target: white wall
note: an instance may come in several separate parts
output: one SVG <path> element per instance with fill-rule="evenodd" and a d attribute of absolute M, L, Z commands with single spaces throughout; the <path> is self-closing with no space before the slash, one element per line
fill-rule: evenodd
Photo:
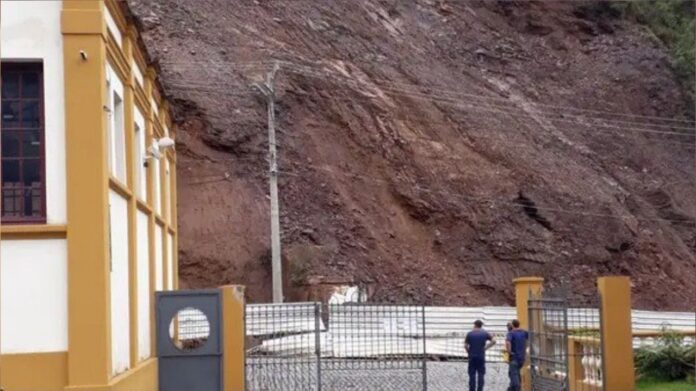
<path fill-rule="evenodd" d="M 129 368 L 130 359 L 129 286 L 129 257 L 127 201 L 111 189 L 109 193 L 110 211 L 111 259 L 111 321 L 112 371 L 114 375 L 123 372 Z"/>
<path fill-rule="evenodd" d="M 138 210 L 137 215 L 137 268 L 138 280 L 137 284 L 138 320 L 138 357 L 141 359 L 149 358 L 151 354 L 150 347 L 150 307 L 151 303 L 150 294 L 149 247 L 148 224 L 148 216 Z"/>
<path fill-rule="evenodd" d="M 2 354 L 50 352 L 68 351 L 67 274 L 67 245 L 64 239 L 51 240 L 2 240 L 0 247 L 1 299 L 0 308 Z"/>
<path fill-rule="evenodd" d="M 169 275 L 168 273 L 169 279 L 169 289 L 174 290 L 175 288 L 174 281 L 175 283 L 174 272 L 175 268 L 174 267 L 174 263 L 176 258 L 175 253 L 176 250 L 174 244 L 174 239 L 172 234 L 168 234 L 168 265 Z"/>
<path fill-rule="evenodd" d="M 163 228 L 157 224 L 155 227 L 155 280 L 156 278 L 155 289 L 156 291 L 160 291 L 164 290 L 163 269 L 164 265 L 163 252 Z"/>
<path fill-rule="evenodd" d="M 136 132 L 134 139 L 134 156 L 136 168 L 136 178 L 134 178 L 134 182 L 136 185 L 136 194 L 139 199 L 145 201 L 147 197 L 147 171 L 144 163 L 145 161 L 147 148 L 146 147 L 146 139 L 145 135 L 146 131 L 145 122 L 144 118 L 137 106 L 134 106 L 134 119 Z"/>
<path fill-rule="evenodd" d="M 123 37 L 113 17 L 108 8 L 105 8 L 105 15 L 107 27 L 108 31 L 110 32 L 119 46 L 122 46 Z"/>
<path fill-rule="evenodd" d="M 171 190 L 170 167 L 169 158 L 163 158 L 164 166 L 164 181 L 163 188 L 166 195 L 163 206 L 163 210 L 162 214 L 167 221 L 171 221 Z"/>
<path fill-rule="evenodd" d="M 0 33 L 2 60 L 34 61 L 43 61 L 44 73 L 44 96 L 45 134 L 46 170 L 46 186 L 47 220 L 49 224 L 66 224 L 66 197 L 65 184 L 66 178 L 65 155 L 65 121 L 63 45 L 61 29 L 61 19 L 62 1 L 0 1 L 1 11 L 1 29 Z"/>
<path fill-rule="evenodd" d="M 154 201 L 154 210 L 157 215 L 162 215 L 161 188 L 161 183 L 162 183 L 160 174 L 161 166 L 161 159 L 152 159 L 153 166 L 154 194 L 153 193 Z"/>
<path fill-rule="evenodd" d="M 138 64 L 134 59 L 131 64 L 131 65 L 133 72 L 134 77 L 136 81 L 141 88 L 144 87 L 144 81 L 143 74 Z"/>

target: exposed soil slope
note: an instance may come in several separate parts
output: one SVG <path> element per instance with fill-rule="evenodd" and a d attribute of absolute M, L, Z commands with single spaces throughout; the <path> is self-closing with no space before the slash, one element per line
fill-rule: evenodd
<path fill-rule="evenodd" d="M 578 299 L 592 294 L 597 275 L 626 274 L 633 277 L 635 305 L 646 308 L 693 309 L 696 305 L 696 186 L 694 182 L 693 123 L 647 118 L 666 117 L 688 121 L 682 88 L 677 83 L 664 47 L 646 29 L 574 2 L 495 2 L 428 0 L 237 1 L 223 0 L 129 0 L 144 25 L 146 42 L 162 70 L 162 83 L 177 104 L 181 131 L 178 142 L 179 160 L 180 267 L 183 286 L 195 287 L 234 283 L 247 284 L 252 301 L 269 300 L 270 282 L 266 110 L 265 101 L 252 87 L 271 67 L 271 60 L 281 60 L 277 88 L 280 166 L 281 221 L 288 284 L 295 285 L 314 275 L 349 276 L 374 284 L 376 299 L 475 305 L 511 303 L 513 277 L 543 274 L 552 284 L 569 283 Z"/>

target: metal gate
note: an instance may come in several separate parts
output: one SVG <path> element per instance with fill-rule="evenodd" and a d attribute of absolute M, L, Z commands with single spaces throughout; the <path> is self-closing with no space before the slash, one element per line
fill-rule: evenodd
<path fill-rule="evenodd" d="M 222 344 L 221 321 L 221 299 L 219 290 L 201 290 L 197 291 L 156 292 L 156 342 L 159 365 L 159 391 L 222 391 Z"/>
<path fill-rule="evenodd" d="M 537 296 L 531 295 L 528 303 L 529 315 L 530 370 L 532 391 L 568 391 L 567 381 L 568 367 L 568 311 L 566 298 L 560 297 L 550 297 L 543 294 Z"/>
<path fill-rule="evenodd" d="M 563 290 L 547 291 L 540 294 L 530 294 L 528 302 L 530 367 L 531 391 L 595 391 L 603 389 L 603 371 L 601 325 L 602 311 L 598 297 L 585 298 L 583 305 L 572 306 Z M 570 379 L 576 379 L 576 383 L 571 388 Z"/>
<path fill-rule="evenodd" d="M 259 304 L 246 306 L 246 371 L 247 391 L 311 390 L 373 390 L 418 391 L 427 389 L 425 342 L 425 323 L 424 306 L 414 306 L 348 304 L 323 306 L 319 303 L 297 303 L 293 304 Z"/>
<path fill-rule="evenodd" d="M 328 305 L 328 323 L 331 334 L 331 355 L 321 361 L 322 385 L 325 390 L 369 390 L 418 391 L 427 389 L 427 379 L 425 325 L 425 312 L 423 306 L 407 305 L 383 305 L 349 303 L 340 305 Z"/>
<path fill-rule="evenodd" d="M 271 304 L 249 305 L 245 309 L 246 345 L 246 385 L 248 391 L 321 390 L 321 366 L 322 332 L 326 330 L 321 318 L 321 305 L 317 303 L 292 303 L 290 304 Z"/>

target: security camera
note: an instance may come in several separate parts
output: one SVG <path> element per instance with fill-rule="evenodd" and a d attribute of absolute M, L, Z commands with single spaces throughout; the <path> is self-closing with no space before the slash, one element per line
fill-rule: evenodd
<path fill-rule="evenodd" d="M 175 142 L 172 138 L 168 137 L 164 137 L 156 141 L 157 144 L 159 148 L 164 150 L 172 148 L 175 146 Z"/>
<path fill-rule="evenodd" d="M 161 157 L 161 153 L 157 142 L 156 142 L 151 146 L 147 149 L 148 154 L 146 158 L 147 159 L 153 158 L 156 159 L 160 159 Z"/>

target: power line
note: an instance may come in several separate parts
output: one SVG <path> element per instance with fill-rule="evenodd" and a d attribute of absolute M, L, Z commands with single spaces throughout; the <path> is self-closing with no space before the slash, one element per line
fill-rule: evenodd
<path fill-rule="evenodd" d="M 692 124 L 696 121 L 669 117 L 645 115 L 611 111 L 590 109 L 567 106 L 530 102 L 529 104 L 533 106 L 545 107 L 562 110 L 568 112 L 579 112 L 594 113 L 600 115 L 614 116 L 647 120 L 651 120 Z M 440 92 L 446 95 L 463 96 L 479 99 L 497 101 L 504 103 L 511 103 L 510 99 L 504 98 L 467 93 L 440 88 L 395 82 L 384 79 L 369 79 L 378 85 L 382 84 L 395 86 L 395 88 L 408 88 L 415 89 L 424 88 L 431 91 Z M 323 68 L 318 68 L 284 60 L 277 61 L 286 67 L 295 67 L 296 69 L 322 73 L 333 78 L 343 78 L 352 79 L 344 74 L 332 73 L 327 73 L 326 64 L 318 63 Z M 258 65 L 267 65 L 273 62 L 269 61 L 253 61 L 245 62 L 230 63 L 233 65 L 245 66 L 249 64 Z M 172 61 L 167 61 L 171 64 L 180 64 L 189 65 L 198 64 L 203 61 L 183 61 L 176 60 Z M 631 121 L 612 119 L 602 119 L 619 123 L 641 124 L 646 125 L 645 123 Z M 649 124 L 655 126 L 663 126 L 673 128 L 673 126 L 664 124 Z M 214 61 L 204 61 L 208 64 L 218 62 Z M 680 129 L 690 130 L 694 127 L 689 127 Z M 200 68 L 194 68 L 200 72 Z"/>
<path fill-rule="evenodd" d="M 539 114 L 542 118 L 560 122 L 573 123 L 588 126 L 597 126 L 607 128 L 612 128 L 630 131 L 636 131 L 640 132 L 668 134 L 672 135 L 693 137 L 694 135 L 681 132 L 662 131 L 645 128 L 637 128 L 598 124 L 586 124 L 576 121 L 559 118 L 549 118 L 547 113 L 539 112 L 531 113 L 515 107 L 511 107 L 516 110 L 522 110 L 524 113 L 516 113 L 510 110 L 510 106 L 499 106 L 491 104 L 487 104 L 486 106 L 476 105 L 468 101 L 439 96 L 431 94 L 409 92 L 387 87 L 383 87 L 388 92 L 393 92 L 393 95 L 397 95 L 406 96 L 418 99 L 426 99 L 447 104 L 459 104 L 463 103 L 469 105 L 481 108 L 501 108 L 501 110 L 490 110 L 493 112 L 504 112 L 516 115 L 520 115 L 530 116 L 533 114 Z M 332 76 L 290 69 L 290 71 L 313 77 L 324 78 L 328 80 L 335 80 L 335 78 L 329 78 Z M 679 128 L 671 127 L 676 129 L 693 130 L 695 128 Z M 550 114 L 554 116 L 559 114 Z"/>
<path fill-rule="evenodd" d="M 523 114 L 501 110 L 497 110 L 470 104 L 465 104 L 465 106 L 454 104 L 449 105 L 465 110 L 474 111 L 491 112 L 505 114 L 517 119 L 522 124 L 526 124 L 524 119 L 535 120 L 538 124 L 538 119 L 529 114 Z M 640 133 L 660 135 L 683 136 L 692 136 L 684 133 L 643 130 L 634 130 L 623 128 L 613 128 L 607 129 L 595 129 L 586 131 L 601 133 L 612 133 L 619 137 L 628 137 L 628 135 L 622 133 L 618 130 L 626 130 L 632 134 Z M 218 85 L 203 88 L 197 87 L 183 87 L 187 91 L 205 94 L 212 92 L 216 92 L 228 96 L 235 96 L 239 97 L 246 96 L 252 96 L 251 92 L 245 93 L 241 93 L 232 92 Z M 658 139 L 647 139 L 652 141 L 669 144 L 679 144 L 691 147 L 694 143 L 674 140 Z M 229 118 L 211 113 L 206 113 L 207 117 L 223 120 L 229 120 Z M 577 126 L 590 127 L 594 124 L 587 124 L 571 121 L 566 121 Z M 355 100 L 345 97 L 331 97 L 331 99 L 338 100 L 344 100 L 350 102 Z M 438 121 L 436 123 L 451 127 L 456 125 L 455 124 Z M 439 142 L 430 138 L 416 137 L 428 141 Z M 363 95 L 358 96 L 368 99 L 375 99 L 375 98 Z M 556 119 L 550 119 L 541 117 L 550 121 L 559 121 Z M 484 136 L 476 135 L 477 138 L 487 138 Z"/>
<path fill-rule="evenodd" d="M 501 106 L 484 102 L 486 105 L 478 105 L 470 101 L 424 93 L 401 90 L 382 85 L 387 94 L 425 100 L 465 109 L 462 105 L 481 111 L 506 114 L 518 117 L 529 117 L 538 121 L 536 117 L 551 121 L 605 129 L 609 131 L 615 130 L 620 131 L 651 133 L 669 135 L 680 137 L 695 137 L 695 134 L 671 131 L 662 131 L 649 128 L 636 128 L 603 124 L 596 121 L 612 121 L 594 117 L 589 118 L 565 113 L 528 112 L 521 108 L 510 106 Z M 322 74 L 311 71 L 286 68 L 291 72 L 307 76 L 325 79 L 334 82 L 342 77 L 333 77 L 327 74 Z M 204 90 L 209 87 L 208 91 L 216 91 L 220 90 L 220 84 L 203 84 L 190 83 L 182 88 L 190 90 Z M 594 121 L 594 123 L 588 123 L 565 119 L 564 115 L 581 119 Z M 358 87 L 362 87 L 354 80 L 343 78 L 347 84 Z M 669 126 L 669 128 L 676 129 L 692 130 L 692 128 Z M 650 126 L 663 126 L 658 124 L 642 124 Z M 551 115 L 561 116 L 561 118 L 548 117 Z M 231 85 L 240 86 L 235 84 Z"/>

